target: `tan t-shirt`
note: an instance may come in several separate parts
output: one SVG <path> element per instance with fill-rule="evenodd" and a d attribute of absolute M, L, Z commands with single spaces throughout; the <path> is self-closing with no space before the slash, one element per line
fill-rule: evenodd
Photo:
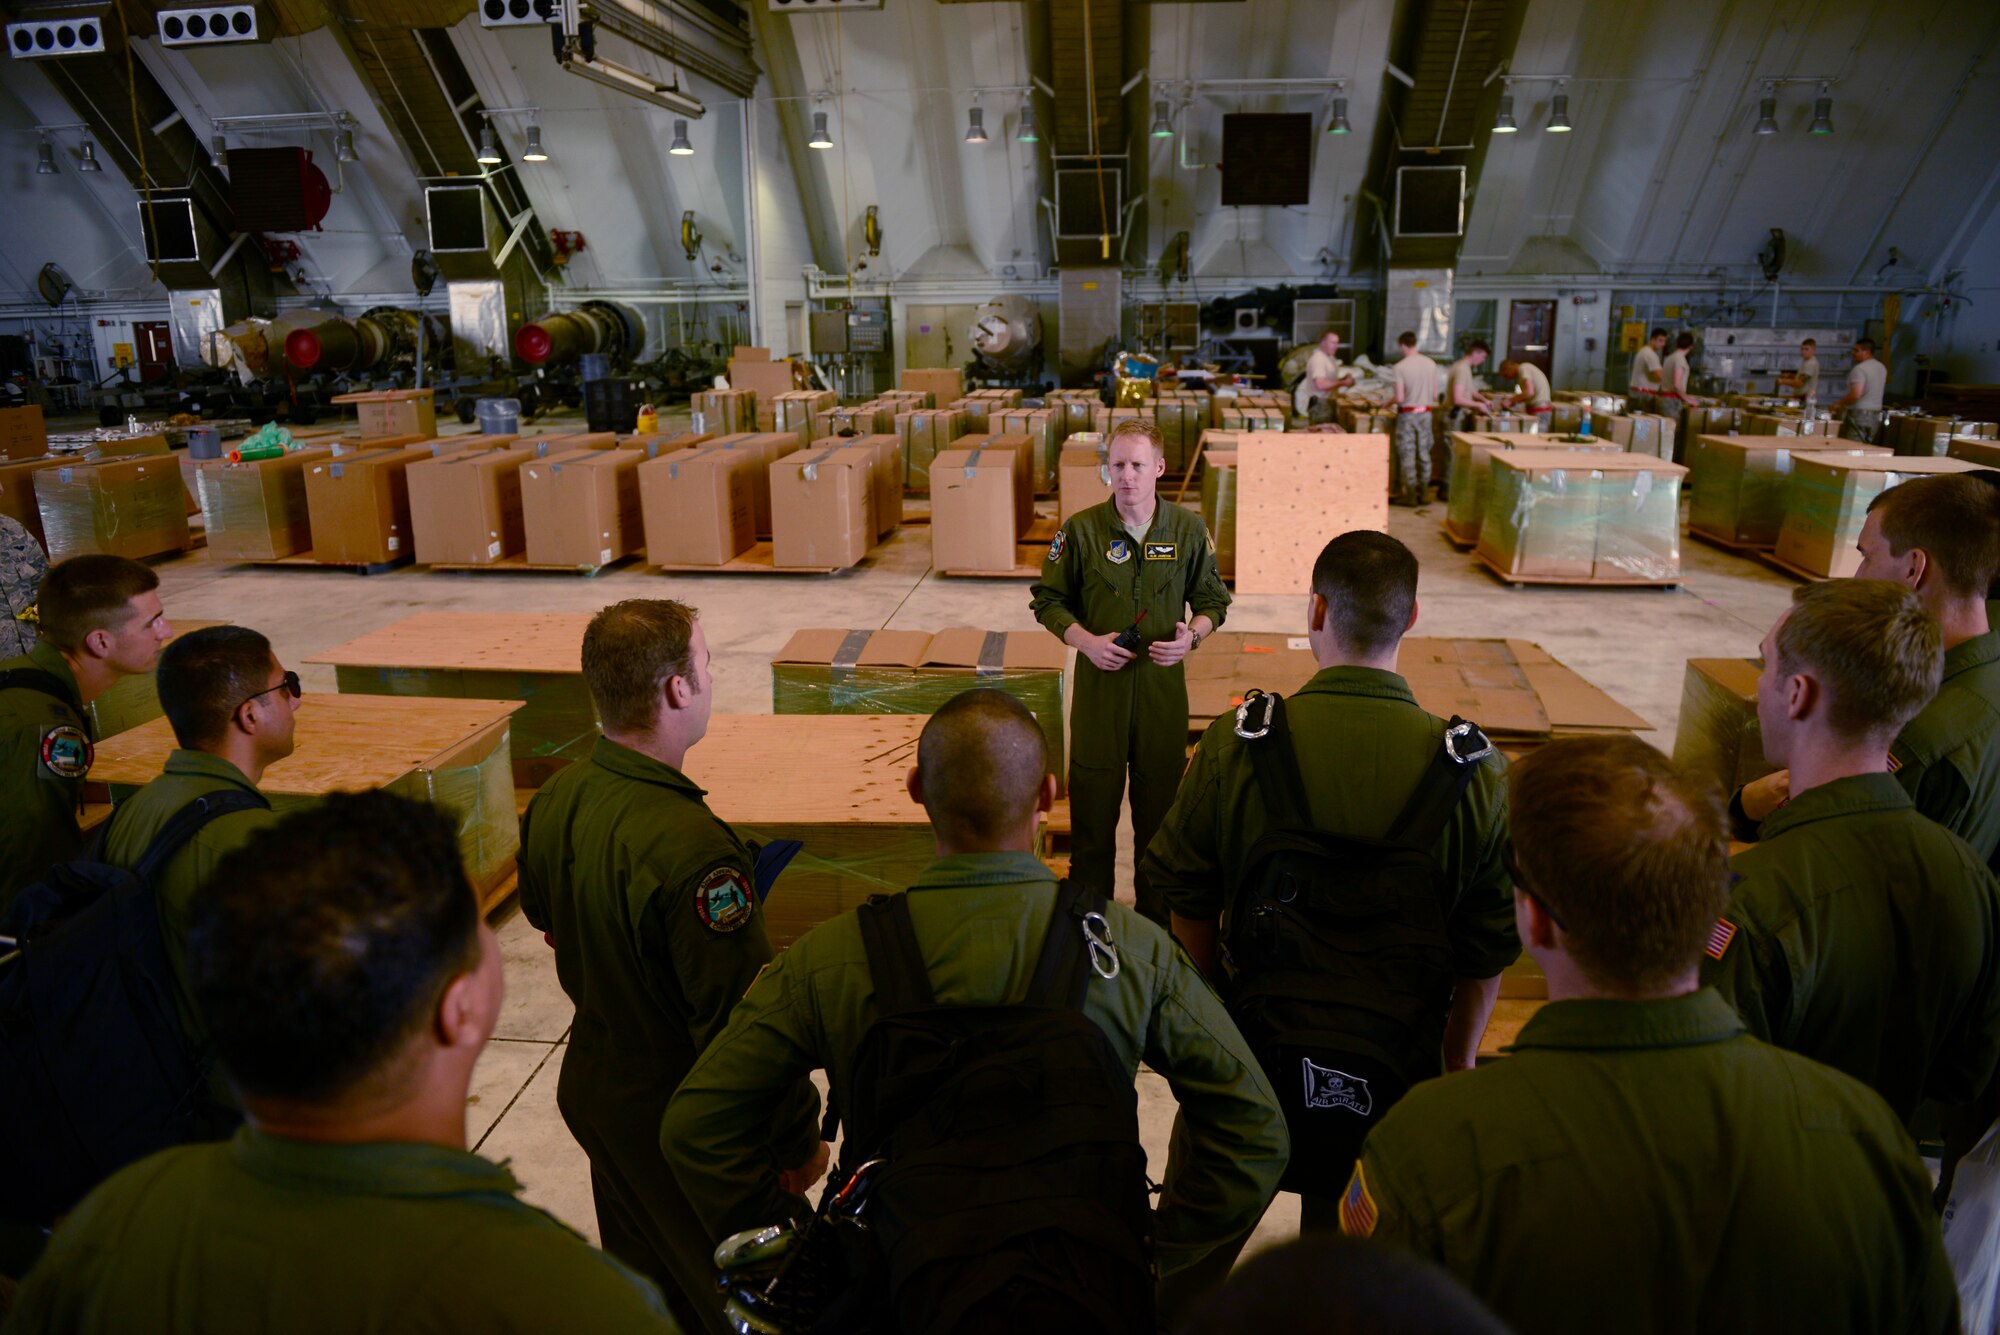
<path fill-rule="evenodd" d="M 1662 356 L 1648 343 L 1641 346 L 1634 357 L 1628 384 L 1629 389 L 1634 392 L 1651 394 L 1663 387 L 1660 379 L 1655 378 L 1662 368 Z"/>
<path fill-rule="evenodd" d="M 1662 364 L 1660 392 L 1686 394 L 1689 376 L 1689 366 L 1687 354 L 1684 350 L 1677 349 L 1667 355 Z"/>
<path fill-rule="evenodd" d="M 1397 390 L 1397 403 L 1409 407 L 1433 407 L 1438 399 L 1439 367 L 1435 361 L 1423 354 L 1414 352 L 1395 363 L 1393 377 Z"/>
<path fill-rule="evenodd" d="M 1848 381 L 1850 391 L 1860 390 L 1859 398 L 1850 406 L 1859 410 L 1878 411 L 1883 408 L 1883 397 L 1888 369 L 1879 360 L 1872 357 L 1866 360 L 1857 360 L 1850 371 Z"/>
<path fill-rule="evenodd" d="M 1474 370 L 1469 357 L 1463 357 L 1453 362 L 1449 370 L 1448 385 L 1450 406 L 1458 407 L 1462 399 L 1471 399 L 1479 395 L 1479 389 L 1474 377 Z"/>
<path fill-rule="evenodd" d="M 1816 390 L 1820 374 L 1820 364 L 1816 357 L 1802 359 L 1797 373 L 1801 389 L 1808 392 Z"/>
<path fill-rule="evenodd" d="M 1532 408 L 1549 407 L 1552 402 L 1552 390 L 1546 375 L 1537 364 L 1522 361 L 1518 367 L 1517 385 L 1520 392 L 1528 395 L 1528 406 Z"/>

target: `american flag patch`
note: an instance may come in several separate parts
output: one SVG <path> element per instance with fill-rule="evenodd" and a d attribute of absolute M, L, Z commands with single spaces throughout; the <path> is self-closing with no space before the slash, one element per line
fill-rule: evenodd
<path fill-rule="evenodd" d="M 1897 773 L 1902 766 L 1903 761 L 1891 751 L 1887 759 L 1887 772 L 1891 774 Z"/>
<path fill-rule="evenodd" d="M 1725 918 L 1717 920 L 1708 938 L 1705 948 L 1705 955 L 1718 961 L 1722 959 L 1738 930 L 1736 925 Z"/>
<path fill-rule="evenodd" d="M 1363 1167 L 1357 1163 L 1349 1185 L 1341 1200 L 1339 1214 L 1341 1230 L 1345 1235 L 1364 1238 L 1371 1236 L 1378 1217 L 1377 1207 L 1368 1190 Z"/>

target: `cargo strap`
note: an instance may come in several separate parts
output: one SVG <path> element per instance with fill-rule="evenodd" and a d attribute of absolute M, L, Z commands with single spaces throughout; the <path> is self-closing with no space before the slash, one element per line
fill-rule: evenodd
<path fill-rule="evenodd" d="M 1007 632 L 989 631 L 985 633 L 975 675 L 982 677 L 997 677 L 1004 674 L 1004 658 Z"/>

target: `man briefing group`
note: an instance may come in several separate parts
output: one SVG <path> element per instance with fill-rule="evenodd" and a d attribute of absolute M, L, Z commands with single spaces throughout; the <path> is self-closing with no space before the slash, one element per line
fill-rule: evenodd
<path fill-rule="evenodd" d="M 1035 718 L 1000 690 L 968 690 L 927 720 L 907 786 L 931 820 L 938 858 L 902 891 L 903 923 L 937 1005 L 1006 1008 L 1029 996 L 1064 932 L 1090 951 L 1076 1001 L 1128 1085 L 1143 1065 L 1166 1079 L 1178 1111 L 1147 1236 L 1159 1329 L 1200 1328 L 1202 1306 L 1285 1272 L 1252 1265 L 1217 1293 L 1277 1191 L 1299 1191 L 1306 1233 L 1368 1240 L 1353 1256 L 1386 1287 L 1408 1262 L 1515 1332 L 1957 1331 L 1959 1302 L 1918 1137 L 1964 1149 L 1994 1121 L 2000 1021 L 2000 644 L 1986 602 L 2000 564 L 2000 488 L 1977 476 L 1921 478 L 1884 493 L 1868 515 L 1860 577 L 1803 588 L 1764 639 L 1756 705 L 1772 776 L 1725 795 L 1632 738 L 1565 739 L 1509 764 L 1470 721 L 1429 715 L 1396 670 L 1400 642 L 1420 617 L 1417 558 L 1386 533 L 1334 536 L 1301 593 L 1317 675 L 1289 699 L 1254 697 L 1210 727 L 1188 760 L 1185 661 L 1221 625 L 1230 601 L 1200 521 L 1156 496 L 1164 451 L 1148 423 L 1121 423 L 1108 443 L 1112 498 L 1069 519 L 1051 542 L 1031 599 L 1037 620 L 1078 652 L 1069 773 L 1074 853 L 1066 886 L 1035 854 L 1056 784 Z M 178 746 L 161 777 L 120 808 L 95 856 L 133 863 L 187 802 L 227 791 L 233 808 L 170 858 L 156 885 L 179 1013 L 224 1138 L 165 1150 L 111 1175 L 32 1251 L 6 1331 L 730 1330 L 714 1253 L 733 1234 L 804 1221 L 833 1156 L 814 1071 L 849 1126 L 871 1088 L 855 1061 L 885 1011 L 873 909 L 837 915 L 774 957 L 762 902 L 786 891 L 778 860 L 711 812 L 688 764 L 714 705 L 709 648 L 695 609 L 665 599 L 618 602 L 591 619 L 581 660 L 603 735 L 535 795 L 523 819 L 519 898 L 577 1011 L 557 1090 L 560 1113 L 587 1155 L 603 1253 L 522 1202 L 513 1175 L 467 1151 L 464 1100 L 503 994 L 499 957 L 439 812 L 386 794 L 348 795 L 283 816 L 266 810 L 258 779 L 289 752 L 301 687 L 259 634 L 232 626 L 171 636 L 151 570 L 116 558 L 77 558 L 43 581 L 38 645 L 0 668 L 4 903 L 86 849 L 76 807 L 94 743 L 85 706 L 122 676 L 153 669 Z M 1502 971 L 1525 949 L 1543 969 L 1550 997 L 1500 1061 L 1476 1064 Z M 1293 967 L 1380 937 L 1413 962 L 1407 979 Z M 1120 820 L 1130 805 L 1136 907 L 1111 902 Z M 1380 873 L 1353 887 L 1326 870 L 1323 848 L 1352 850 Z M 1298 1031 L 1271 1031 L 1275 995 Z"/>

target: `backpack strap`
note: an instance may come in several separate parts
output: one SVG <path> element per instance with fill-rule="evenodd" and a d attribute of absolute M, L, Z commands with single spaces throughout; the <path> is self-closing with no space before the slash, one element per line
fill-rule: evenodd
<path fill-rule="evenodd" d="M 1084 919 L 1091 914 L 1102 915 L 1107 901 L 1102 893 L 1066 879 L 1058 883 L 1055 900 L 1042 948 L 1024 1000 L 1028 1004 L 1081 1009 L 1090 975 L 1084 939 Z"/>
<path fill-rule="evenodd" d="M 197 797 L 181 808 L 158 833 L 131 870 L 141 882 L 151 885 L 157 872 L 208 824 L 224 815 L 254 809 L 270 810 L 270 804 L 261 793 L 233 787 Z"/>
<path fill-rule="evenodd" d="M 885 1016 L 937 1004 L 914 929 L 906 893 L 873 896 L 857 910 L 857 919 L 877 999 Z"/>
<path fill-rule="evenodd" d="M 1420 851 L 1428 851 L 1442 834 L 1469 785 L 1479 764 L 1496 750 L 1479 726 L 1454 715 L 1448 723 L 1439 748 L 1406 806 L 1386 836 L 1384 841 Z"/>
<path fill-rule="evenodd" d="M 1282 696 L 1253 689 L 1238 709 L 1234 732 L 1247 743 L 1259 792 L 1274 828 L 1290 830 L 1312 830 L 1312 826 L 1301 776 L 1292 745 Z"/>
<path fill-rule="evenodd" d="M 49 696 L 65 704 L 79 716 L 83 716 L 83 707 L 76 693 L 67 687 L 54 673 L 38 668 L 12 668 L 0 671 L 0 691 L 12 689 L 26 689 Z"/>

